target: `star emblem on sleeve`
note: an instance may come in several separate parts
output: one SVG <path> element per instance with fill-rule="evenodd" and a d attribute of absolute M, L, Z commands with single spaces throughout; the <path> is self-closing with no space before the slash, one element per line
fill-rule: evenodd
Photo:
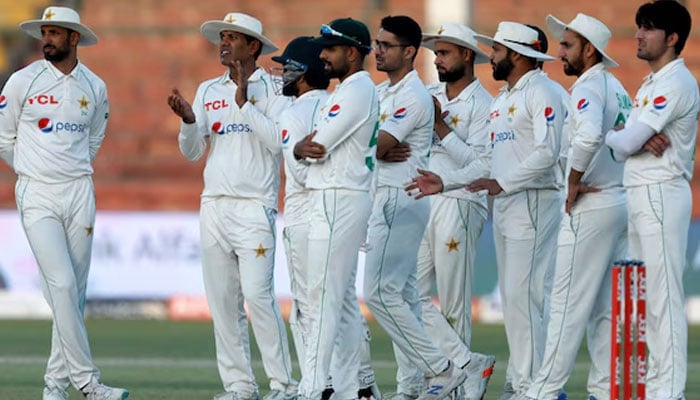
<path fill-rule="evenodd" d="M 384 123 L 386 119 L 388 116 L 389 115 L 383 112 L 382 113 L 380 116 L 380 123 Z"/>
<path fill-rule="evenodd" d="M 256 250 L 255 248 L 256 258 L 262 257 L 266 257 L 267 256 L 266 251 L 267 253 L 268 248 L 266 248 L 260 243 L 258 248 Z"/>
<path fill-rule="evenodd" d="M 508 115 L 512 117 L 517 109 L 517 108 L 513 103 L 508 109 Z"/>
<path fill-rule="evenodd" d="M 259 101 L 253 96 L 251 96 L 251 97 L 248 101 L 253 105 L 254 105 Z"/>
<path fill-rule="evenodd" d="M 459 115 L 454 115 L 450 117 L 450 120 L 449 125 L 450 125 L 455 128 L 456 128 L 458 124 L 462 121 Z"/>
<path fill-rule="evenodd" d="M 645 96 L 642 102 L 642 108 L 647 106 L 649 103 L 649 101 L 648 97 Z"/>
<path fill-rule="evenodd" d="M 86 232 L 86 236 L 92 236 L 94 228 L 92 227 L 94 226 L 89 226 L 85 228 Z"/>
<path fill-rule="evenodd" d="M 461 242 L 456 241 L 454 237 L 450 238 L 452 239 L 445 245 L 448 247 L 448 253 L 452 252 L 453 251 L 459 251 L 459 245 Z"/>

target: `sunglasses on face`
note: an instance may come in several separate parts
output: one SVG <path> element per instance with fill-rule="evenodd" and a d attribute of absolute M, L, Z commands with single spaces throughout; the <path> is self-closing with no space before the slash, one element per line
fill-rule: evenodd
<path fill-rule="evenodd" d="M 325 24 L 321 26 L 320 32 L 321 36 L 326 37 L 337 37 L 342 38 L 351 42 L 360 47 L 372 50 L 371 49 L 371 46 L 364 45 L 358 40 L 342 33 Z"/>

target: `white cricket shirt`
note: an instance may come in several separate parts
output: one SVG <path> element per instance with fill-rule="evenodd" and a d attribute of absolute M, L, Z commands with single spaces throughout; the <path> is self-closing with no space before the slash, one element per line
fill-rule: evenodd
<path fill-rule="evenodd" d="M 330 95 L 324 90 L 316 89 L 307 92 L 296 98 L 291 106 L 282 112 L 279 119 L 279 128 L 284 158 L 285 178 L 285 227 L 308 221 L 307 207 L 308 203 L 305 186 L 308 167 L 305 163 L 299 162 L 295 159 L 293 152 L 295 144 L 313 131 L 313 121 L 317 118 L 320 111 Z"/>
<path fill-rule="evenodd" d="M 451 127 L 452 131 L 441 140 L 434 134 L 429 163 L 429 169 L 442 177 L 446 188 L 457 178 L 452 178 L 455 173 L 465 176 L 470 176 L 468 172 L 457 172 L 468 170 L 480 170 L 487 174 L 489 165 L 478 165 L 487 162 L 489 158 L 483 159 L 489 145 L 489 139 L 487 127 L 489 113 L 493 98 L 476 78 L 457 96 L 450 100 L 447 96 L 446 83 L 440 83 L 429 87 L 430 93 L 439 101 L 443 112 L 448 111 L 444 121 Z M 454 198 L 469 199 L 479 203 L 486 207 L 486 195 L 479 195 L 470 192 L 462 187 L 469 182 L 462 182 L 457 189 L 445 191 L 439 195 Z M 465 180 L 471 181 L 481 176 L 473 176 Z"/>
<path fill-rule="evenodd" d="M 344 189 L 366 191 L 370 190 L 372 174 L 376 166 L 376 148 L 379 119 L 379 105 L 375 85 L 366 71 L 358 71 L 338 84 L 321 111 L 314 127 L 317 132 L 314 141 L 324 146 L 327 152 L 326 157 L 309 166 L 306 186 L 310 189 Z"/>
<path fill-rule="evenodd" d="M 13 167 L 17 174 L 27 176 L 35 180 L 47 183 L 61 183 L 94 173 L 91 164 L 103 140 L 109 111 L 108 97 L 105 83 L 84 65 L 79 62 L 69 75 L 64 74 L 46 60 L 39 60 L 14 73 L 7 82 L 0 97 L 0 157 Z"/>
<path fill-rule="evenodd" d="M 524 74 L 511 89 L 504 87 L 494 101 L 489 116 L 488 126 L 492 156 L 491 178 L 496 179 L 507 195 L 530 189 L 557 189 L 557 159 L 559 154 L 562 131 L 566 114 L 566 108 L 559 93 L 551 80 L 537 68 Z"/>
<path fill-rule="evenodd" d="M 281 148 L 281 140 L 275 119 L 290 102 L 288 98 L 274 94 L 270 75 L 260 67 L 250 76 L 247 93 L 248 100 L 240 109 L 235 101 L 236 84 L 229 76 L 228 70 L 223 76 L 203 82 L 197 90 L 192 106 L 197 121 L 192 124 L 182 123 L 179 138 L 180 150 L 187 159 L 195 161 L 204 155 L 209 137 L 210 149 L 204 171 L 204 189 L 202 195 L 203 199 L 224 196 L 255 200 L 267 207 L 276 209 L 279 183 L 279 167 Z"/>
<path fill-rule="evenodd" d="M 403 188 L 407 182 L 417 175 L 416 169 L 426 169 L 433 135 L 434 109 L 432 98 L 420 79 L 417 73 L 414 69 L 391 87 L 388 80 L 379 85 L 377 89 L 380 105 L 380 129 L 388 133 L 398 141 L 409 145 L 411 150 L 409 158 L 403 162 L 389 162 L 378 160 L 377 169 L 377 187 L 387 186 Z"/>
<path fill-rule="evenodd" d="M 567 175 L 571 168 L 585 172 L 580 182 L 602 190 L 601 192 L 585 194 L 579 197 L 576 203 L 576 212 L 625 203 L 624 190 L 622 186 L 623 164 L 616 162 L 605 142 L 605 134 L 615 126 L 626 121 L 632 108 L 632 101 L 619 80 L 604 68 L 601 62 L 586 71 L 576 80 L 571 89 L 571 123 L 573 128 L 570 132 L 570 146 L 568 156 Z"/>
<path fill-rule="evenodd" d="M 664 133 L 670 140 L 671 144 L 660 158 L 645 151 L 630 156 L 625 162 L 623 183 L 627 187 L 644 185 L 672 180 L 681 177 L 689 181 L 692 177 L 698 124 L 699 100 L 698 83 L 682 59 L 676 59 L 663 67 L 658 71 L 647 76 L 638 90 L 628 124 L 638 121 L 650 126 L 654 131 Z"/>

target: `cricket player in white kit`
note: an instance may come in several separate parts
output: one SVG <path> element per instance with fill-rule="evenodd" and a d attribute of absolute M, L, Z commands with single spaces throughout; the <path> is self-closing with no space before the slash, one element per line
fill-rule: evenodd
<path fill-rule="evenodd" d="M 627 217 L 624 189 L 622 185 L 622 166 L 614 161 L 604 143 L 606 132 L 628 118 L 632 103 L 623 86 L 605 67 L 616 67 L 617 63 L 604 52 L 611 35 L 610 31 L 601 21 L 584 14 L 579 14 L 568 25 L 550 15 L 546 18 L 548 27 L 560 43 L 559 56 L 562 60 L 565 74 L 579 77 L 571 88 L 570 138 L 568 138 L 567 199 L 559 235 L 556 266 L 551 296 L 547 339 L 542 365 L 522 398 L 555 400 L 572 372 L 581 341 L 585 332 L 592 363 L 589 371 L 588 390 L 591 399 L 608 399 L 610 392 L 610 270 L 613 262 L 626 256 L 627 246 Z"/>
<path fill-rule="evenodd" d="M 546 280 L 551 279 L 555 260 L 556 236 L 561 218 L 561 197 L 558 190 L 556 169 L 561 136 L 566 110 L 554 85 L 538 68 L 538 62 L 554 59 L 539 51 L 538 32 L 520 23 L 501 22 L 493 39 L 477 34 L 477 38 L 494 49 L 491 56 L 494 79 L 508 82 L 491 107 L 488 130 L 491 137 L 491 178 L 480 178 L 468 185 L 468 189 L 475 192 L 487 190 L 489 194 L 497 196 L 494 200 L 494 235 L 506 330 L 510 355 L 508 369 L 512 386 L 516 391 L 526 386 L 538 368 L 544 348 L 545 331 L 544 322 Z"/>
<path fill-rule="evenodd" d="M 473 194 L 462 187 L 430 197 L 431 213 L 418 253 L 418 284 L 421 301 L 423 323 L 429 335 L 458 366 L 466 366 L 468 376 L 463 386 L 465 400 L 482 399 L 495 364 L 495 357 L 471 352 L 471 314 L 472 282 L 477 243 L 487 218 L 488 210 L 486 194 Z M 479 48 L 473 31 L 465 25 L 444 22 L 434 34 L 423 34 L 422 46 L 435 52 L 435 64 L 441 83 L 429 87 L 429 91 L 439 103 L 440 107 L 436 112 L 433 140 L 429 162 L 429 169 L 438 174 L 461 169 L 478 162 L 490 142 L 486 128 L 492 97 L 474 75 L 474 64 L 489 63 L 489 57 Z M 440 309 L 432 301 L 433 284 L 436 286 Z"/>
<path fill-rule="evenodd" d="M 698 123 L 697 118 L 700 105 L 697 82 L 680 57 L 691 27 L 691 17 L 684 5 L 674 1 L 662 0 L 640 6 L 635 19 L 637 26 L 637 57 L 647 61 L 652 72 L 644 80 L 636 95 L 631 114 L 623 129 L 609 131 L 606 141 L 619 161 L 625 160 L 623 183 L 627 191 L 627 205 L 629 216 L 629 255 L 646 263 L 646 272 L 648 365 L 646 387 L 646 398 L 652 400 L 683 399 L 687 375 L 687 322 L 684 310 L 684 295 L 682 277 L 686 262 L 687 236 L 690 221 L 692 200 L 689 182 L 692 176 Z"/>
<path fill-rule="evenodd" d="M 15 194 L 22 224 L 38 265 L 43 293 L 53 313 L 51 349 L 44 378 L 43 400 L 62 400 L 68 398 L 67 389 L 71 384 L 89 399 L 125 399 L 129 393 L 124 389 L 108 387 L 100 383 L 100 373 L 93 362 L 83 318 L 94 228 L 95 200 L 92 178 L 92 163 L 104 139 L 109 107 L 105 83 L 77 59 L 77 47 L 97 44 L 97 36 L 81 21 L 76 11 L 64 7 L 47 7 L 39 20 L 24 21 L 20 28 L 34 38 L 41 40 L 44 58 L 14 73 L 5 84 L 0 100 L 0 156 L 18 175 Z"/>
<path fill-rule="evenodd" d="M 269 400 L 284 400 L 296 397 L 296 383 L 292 377 L 292 368 L 284 323 L 274 294 L 273 277 L 275 246 L 275 226 L 281 140 L 274 119 L 289 103 L 288 99 L 274 94 L 270 75 L 255 65 L 258 55 L 270 53 L 278 49 L 262 32 L 262 24 L 256 19 L 243 13 L 229 13 L 220 21 L 208 21 L 201 25 L 202 35 L 219 46 L 221 64 L 229 68 L 223 76 L 202 82 L 191 106 L 175 89 L 168 99 L 169 105 L 182 122 L 178 140 L 181 151 L 188 160 L 195 161 L 204 156 L 208 141 L 211 146 L 204 171 L 204 188 L 201 201 L 200 222 L 204 284 L 214 325 L 218 369 L 226 392 L 214 398 L 243 400 L 258 398 L 258 390 L 251 364 L 245 301 L 251 316 L 253 331 L 258 342 L 264 367 L 270 381 Z"/>
<path fill-rule="evenodd" d="M 285 199 L 283 236 L 290 278 L 290 284 L 293 297 L 289 320 L 302 376 L 304 375 L 305 345 L 309 334 L 308 321 L 310 314 L 307 291 L 308 237 L 309 226 L 308 209 L 308 192 L 305 188 L 308 166 L 295 160 L 294 145 L 299 142 L 313 130 L 313 123 L 328 97 L 329 78 L 325 76 L 323 64 L 319 58 L 322 47 L 311 41 L 311 36 L 301 36 L 290 41 L 282 54 L 271 58 L 283 66 L 283 94 L 294 98 L 292 105 L 283 111 L 279 118 L 279 128 L 284 157 L 285 183 Z"/>
<path fill-rule="evenodd" d="M 377 149 L 376 189 L 368 232 L 369 249 L 365 261 L 364 293 L 368 306 L 379 323 L 392 339 L 400 368 L 397 377 L 397 392 L 423 399 L 440 399 L 446 397 L 466 379 L 466 371 L 454 365 L 430 339 L 422 326 L 417 284 L 417 253 L 430 213 L 428 199 L 414 200 L 403 189 L 404 184 L 413 176 L 416 169 L 423 169 L 427 164 L 432 138 L 434 111 L 432 99 L 412 66 L 422 39 L 420 26 L 410 17 L 397 16 L 383 18 L 375 44 L 375 53 L 378 70 L 387 72 L 389 79 L 378 86 L 381 113 Z M 400 143 L 410 146 L 410 155 L 406 161 L 386 163 L 383 159 L 387 152 Z M 411 365 L 418 368 L 427 381 L 427 389 L 404 387 L 412 381 Z"/>
<path fill-rule="evenodd" d="M 296 147 L 295 152 L 301 159 L 310 164 L 307 172 L 306 187 L 309 191 L 309 225 L 308 248 L 308 267 L 308 298 L 311 315 L 305 367 L 299 391 L 303 399 L 320 399 L 329 375 L 333 377 L 334 396 L 338 399 L 348 400 L 357 398 L 358 390 L 359 349 L 361 341 L 360 318 L 355 290 L 358 251 L 365 238 L 371 203 L 369 194 L 372 174 L 376 162 L 375 149 L 379 107 L 375 87 L 367 72 L 363 70 L 364 59 L 371 49 L 369 32 L 363 23 L 349 18 L 335 20 L 321 27 L 321 36 L 315 39 L 324 48 L 320 56 L 328 76 L 340 81 L 322 108 L 311 133 Z"/>

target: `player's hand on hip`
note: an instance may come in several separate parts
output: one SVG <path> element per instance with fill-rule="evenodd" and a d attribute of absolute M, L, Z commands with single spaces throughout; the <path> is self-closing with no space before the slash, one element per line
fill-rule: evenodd
<path fill-rule="evenodd" d="M 306 136 L 300 141 L 295 144 L 294 149 L 294 155 L 299 159 L 321 159 L 326 155 L 326 151 L 324 146 L 318 143 L 313 141 L 313 139 L 318 132 L 314 131 Z"/>
<path fill-rule="evenodd" d="M 661 157 L 666 149 L 671 145 L 670 139 L 662 132 L 661 132 L 654 135 L 650 138 L 647 141 L 643 146 L 644 150 L 649 152 L 656 157 Z"/>
<path fill-rule="evenodd" d="M 417 169 L 419 176 L 412 178 L 410 182 L 405 185 L 404 189 L 409 196 L 415 197 L 416 200 L 426 196 L 442 192 L 444 187 L 441 177 L 435 173 L 425 170 Z"/>
<path fill-rule="evenodd" d="M 468 191 L 477 193 L 486 191 L 488 195 L 496 195 L 502 192 L 503 190 L 499 183 L 494 179 L 484 178 L 480 178 L 465 186 Z"/>
<path fill-rule="evenodd" d="M 387 150 L 381 158 L 381 160 L 388 162 L 403 162 L 409 159 L 411 153 L 411 149 L 409 144 L 400 142 L 395 146 Z"/>
<path fill-rule="evenodd" d="M 183 122 L 190 124 L 194 123 L 197 120 L 190 104 L 186 101 L 177 88 L 173 88 L 171 93 L 168 97 L 168 104 L 173 112 L 177 115 L 182 118 Z"/>
<path fill-rule="evenodd" d="M 568 192 L 565 204 L 565 212 L 570 215 L 573 207 L 580 195 L 587 193 L 592 193 L 599 192 L 602 190 L 595 187 L 589 186 L 584 183 L 580 183 L 575 185 L 569 185 Z"/>

